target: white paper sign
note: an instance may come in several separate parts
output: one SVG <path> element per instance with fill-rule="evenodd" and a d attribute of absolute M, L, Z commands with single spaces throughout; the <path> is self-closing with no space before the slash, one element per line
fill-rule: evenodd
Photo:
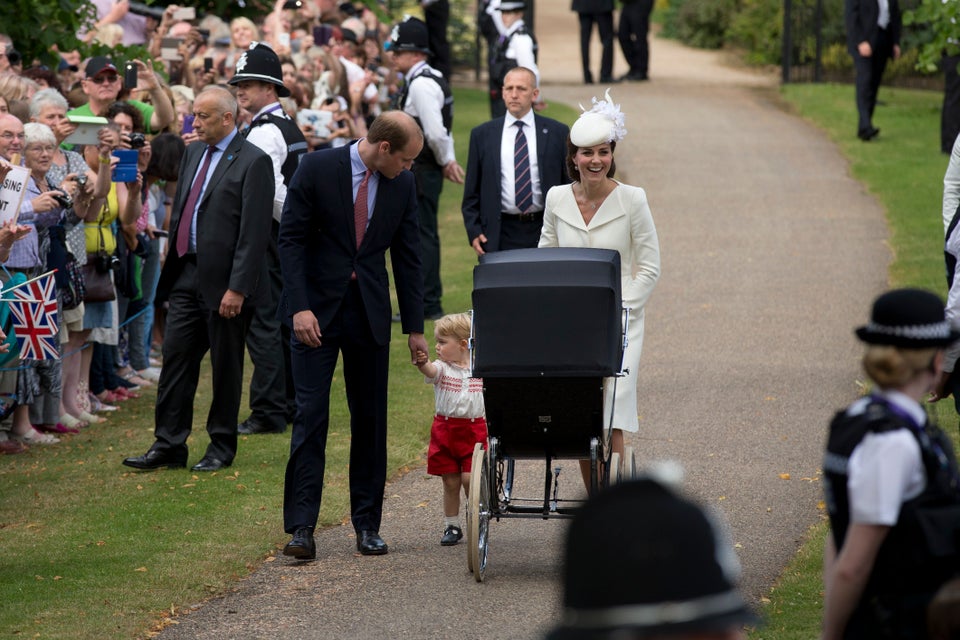
<path fill-rule="evenodd" d="M 14 166 L 7 174 L 0 189 L 0 225 L 6 225 L 12 220 L 17 219 L 22 201 L 24 197 L 30 173 L 28 169 L 24 167 Z"/>

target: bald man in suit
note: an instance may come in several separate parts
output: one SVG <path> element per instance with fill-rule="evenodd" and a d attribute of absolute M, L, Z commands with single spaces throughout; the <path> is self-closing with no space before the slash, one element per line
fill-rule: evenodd
<path fill-rule="evenodd" d="M 231 465 L 237 450 L 237 419 L 241 400 L 245 337 L 255 307 L 269 299 L 264 260 L 271 226 L 271 211 L 274 194 L 271 158 L 239 134 L 236 126 L 237 102 L 229 91 L 213 85 L 199 94 L 194 102 L 195 130 L 200 140 L 189 146 L 181 165 L 171 224 L 171 245 L 158 283 L 157 300 L 170 300 L 163 345 L 164 361 L 159 381 L 155 415 L 155 442 L 145 454 L 124 459 L 125 466 L 146 470 L 187 465 L 187 439 L 192 430 L 194 401 L 203 357 L 210 351 L 213 376 L 212 401 L 205 425 L 211 440 L 202 459 L 191 468 L 195 471 L 215 471 Z"/>

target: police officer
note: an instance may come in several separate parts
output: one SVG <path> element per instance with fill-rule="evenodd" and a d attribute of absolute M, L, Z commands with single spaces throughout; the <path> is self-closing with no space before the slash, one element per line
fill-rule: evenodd
<path fill-rule="evenodd" d="M 442 287 L 440 276 L 440 244 L 438 230 L 438 206 L 444 178 L 458 184 L 463 184 L 464 170 L 456 161 L 452 136 L 453 96 L 447 83 L 441 73 L 426 63 L 430 54 L 426 24 L 416 18 L 408 17 L 392 29 L 390 41 L 396 68 L 404 76 L 405 84 L 397 98 L 396 106 L 414 118 L 423 131 L 425 144 L 412 169 L 417 182 L 424 283 L 424 314 L 427 319 L 437 319 L 443 315 L 441 303 Z"/>
<path fill-rule="evenodd" d="M 933 293 L 916 289 L 900 289 L 883 294 L 874 303 L 870 322 L 855 332 L 867 345 L 863 361 L 864 369 L 875 385 L 872 393 L 859 399 L 832 420 L 823 464 L 825 497 L 831 525 L 824 556 L 825 592 L 822 640 L 894 638 L 905 640 L 926 638 L 926 607 L 937 590 L 958 569 L 960 530 L 960 478 L 949 438 L 929 420 L 923 406 L 941 373 L 945 348 L 960 337 L 946 319 L 942 301 Z"/>
<path fill-rule="evenodd" d="M 540 75 L 536 64 L 538 45 L 532 34 L 528 31 L 523 17 L 526 6 L 525 0 L 494 0 L 488 10 L 492 11 L 493 22 L 498 31 L 498 37 L 491 41 L 491 47 L 488 74 L 491 111 L 491 119 L 505 116 L 506 108 L 503 99 L 502 88 L 507 72 L 518 66 L 530 69 L 535 75 L 535 87 L 539 87 Z"/>
<path fill-rule="evenodd" d="M 276 316 L 282 285 L 277 245 L 280 217 L 289 183 L 307 149 L 307 143 L 297 124 L 286 115 L 279 101 L 279 97 L 289 97 L 290 91 L 283 85 L 281 64 L 275 52 L 266 44 L 253 42 L 237 61 L 235 74 L 228 83 L 237 86 L 237 102 L 253 115 L 251 126 L 245 131 L 246 139 L 269 155 L 273 163 L 275 191 L 272 214 L 273 219 L 272 232 L 265 263 L 271 291 L 271 304 L 257 307 L 247 337 L 247 346 L 254 368 L 250 386 L 250 416 L 238 425 L 238 432 L 245 434 L 283 432 L 295 413 L 294 390 L 290 368 L 289 345 L 289 330 L 282 326 Z"/>

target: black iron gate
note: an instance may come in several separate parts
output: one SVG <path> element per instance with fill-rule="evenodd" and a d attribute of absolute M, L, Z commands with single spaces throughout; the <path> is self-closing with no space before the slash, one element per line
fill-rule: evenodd
<path fill-rule="evenodd" d="M 782 82 L 821 82 L 823 73 L 822 58 L 824 43 L 823 30 L 824 14 L 823 0 L 784 0 L 781 64 L 782 74 Z"/>

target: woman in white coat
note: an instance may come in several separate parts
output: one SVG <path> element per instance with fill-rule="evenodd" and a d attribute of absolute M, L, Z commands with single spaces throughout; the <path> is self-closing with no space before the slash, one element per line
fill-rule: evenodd
<path fill-rule="evenodd" d="M 539 247 L 589 247 L 618 250 L 621 260 L 622 290 L 623 305 L 630 310 L 628 341 L 624 361 L 629 374 L 617 381 L 614 399 L 612 378 L 605 381 L 605 426 L 610 424 L 610 411 L 613 411 L 611 449 L 622 457 L 624 449 L 623 431 L 638 432 L 637 384 L 644 329 L 644 308 L 660 276 L 660 259 L 658 238 L 644 189 L 614 181 L 615 168 L 614 153 L 617 142 L 625 137 L 624 117 L 618 106 L 613 104 L 608 91 L 604 100 L 593 99 L 593 107 L 581 115 L 571 128 L 568 143 L 567 163 L 568 173 L 576 182 L 551 188 L 546 196 L 544 218 Z"/>

